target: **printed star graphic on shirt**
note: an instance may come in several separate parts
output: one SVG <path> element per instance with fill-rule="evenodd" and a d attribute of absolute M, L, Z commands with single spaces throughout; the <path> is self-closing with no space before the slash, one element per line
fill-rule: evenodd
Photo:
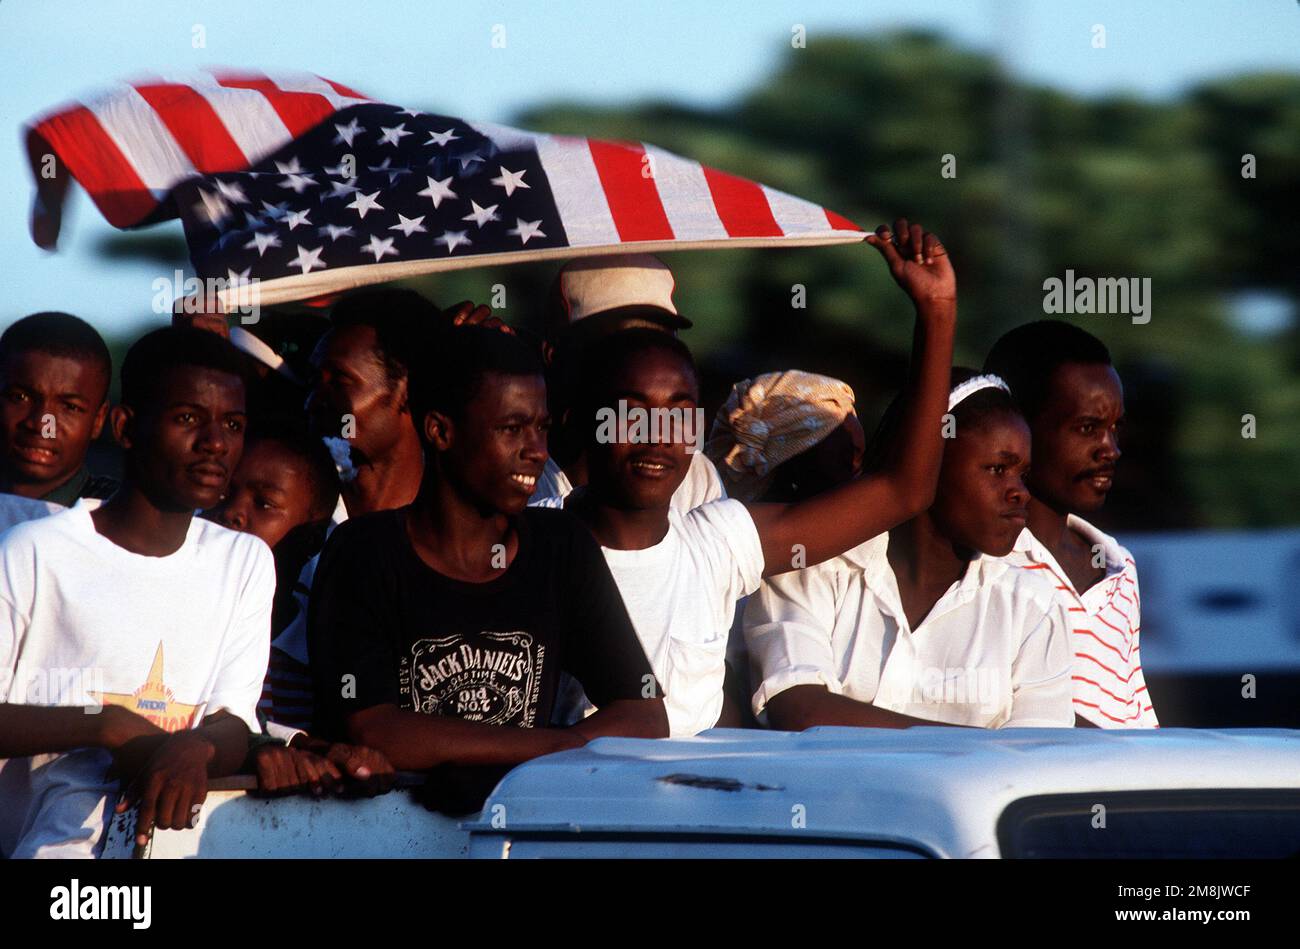
<path fill-rule="evenodd" d="M 517 188 L 530 189 L 529 185 L 522 180 L 527 169 L 516 172 L 508 171 L 504 166 L 500 166 L 501 176 L 491 179 L 491 183 L 505 188 L 507 197 L 510 197 Z"/>
<path fill-rule="evenodd" d="M 380 144 L 390 144 L 398 147 L 401 138 L 414 133 L 405 130 L 405 123 L 402 123 L 392 128 L 381 127 L 381 131 Z"/>
<path fill-rule="evenodd" d="M 308 225 L 313 223 L 308 218 L 309 209 L 305 210 L 292 212 L 288 215 L 287 222 L 290 232 L 300 225 Z"/>
<path fill-rule="evenodd" d="M 362 251 L 373 253 L 377 263 L 384 255 L 390 255 L 397 256 L 398 252 L 393 247 L 396 238 L 387 238 L 381 241 L 378 236 L 372 234 L 369 243 L 361 248 Z"/>
<path fill-rule="evenodd" d="M 400 222 L 389 227 L 389 230 L 397 230 L 402 232 L 403 236 L 410 237 L 412 233 L 421 232 L 426 232 L 426 228 L 422 224 L 425 216 L 420 216 L 416 218 L 408 218 L 399 213 Z"/>
<path fill-rule="evenodd" d="M 241 185 L 237 182 L 228 182 L 217 180 L 215 183 L 222 197 L 234 204 L 250 203 Z"/>
<path fill-rule="evenodd" d="M 333 139 L 332 145 L 345 144 L 349 147 L 353 146 L 353 141 L 356 135 L 367 130 L 359 124 L 358 120 L 354 117 L 347 126 L 336 124 L 334 126 L 339 134 Z"/>
<path fill-rule="evenodd" d="M 219 194 L 214 194 L 199 188 L 199 195 L 202 201 L 193 206 L 196 213 L 203 215 L 208 222 L 214 226 L 220 227 L 221 222 L 231 215 L 230 207 L 224 198 Z"/>
<path fill-rule="evenodd" d="M 282 246 L 279 237 L 272 233 L 263 233 L 259 232 L 253 234 L 253 239 L 242 246 L 245 249 L 257 248 L 259 258 L 263 256 L 267 248 L 272 247 L 278 248 Z"/>
<path fill-rule="evenodd" d="M 347 237 L 355 236 L 352 226 L 340 226 L 328 224 L 317 228 L 317 232 L 327 234 L 333 243 L 340 237 L 349 236 Z"/>
<path fill-rule="evenodd" d="M 323 250 L 323 246 L 310 250 L 300 245 L 296 245 L 298 253 L 297 257 L 289 262 L 287 266 L 299 266 L 303 275 L 316 268 L 324 269 L 327 265 L 320 259 L 320 255 Z"/>
<path fill-rule="evenodd" d="M 448 129 L 442 132 L 430 132 L 430 139 L 423 145 L 429 145 L 433 144 L 444 148 L 450 141 L 459 140 L 460 136 L 454 135 L 454 129 Z"/>
<path fill-rule="evenodd" d="M 103 704 L 122 706 L 140 715 L 162 730 L 171 733 L 190 728 L 195 724 L 194 720 L 201 706 L 177 702 L 171 689 L 165 684 L 163 644 L 160 640 L 144 683 L 132 693 L 91 693 L 93 699 Z"/>
<path fill-rule="evenodd" d="M 346 207 L 357 210 L 360 219 L 364 219 L 367 212 L 371 210 L 384 210 L 383 206 L 378 203 L 376 199 L 380 191 L 378 190 L 368 195 L 358 193 L 356 198 Z"/>
<path fill-rule="evenodd" d="M 398 177 L 411 173 L 410 169 L 402 167 L 391 168 L 391 158 L 386 158 L 379 166 L 367 166 L 369 171 L 374 172 L 387 172 L 390 186 Z"/>
<path fill-rule="evenodd" d="M 475 201 L 471 200 L 472 209 L 471 213 L 464 216 L 460 220 L 467 221 L 472 221 L 481 229 L 484 224 L 492 221 L 500 220 L 496 213 L 498 205 L 493 205 L 487 208 L 482 208 Z"/>
<path fill-rule="evenodd" d="M 447 248 L 449 254 L 454 252 L 455 248 L 461 244 L 469 245 L 473 243 L 467 236 L 467 231 L 445 231 L 443 235 L 435 239 L 436 242 L 444 244 Z"/>
<path fill-rule="evenodd" d="M 521 244 L 526 244 L 531 237 L 546 237 L 547 235 L 540 230 L 541 220 L 530 222 L 526 222 L 522 219 L 517 218 L 517 226 L 507 231 L 508 235 L 517 236 L 521 239 Z"/>
<path fill-rule="evenodd" d="M 446 198 L 454 199 L 458 197 L 454 191 L 450 188 L 448 183 L 452 180 L 451 176 L 439 181 L 427 176 L 428 188 L 417 192 L 418 196 L 428 197 L 432 200 L 435 210 L 439 208 L 441 201 Z"/>

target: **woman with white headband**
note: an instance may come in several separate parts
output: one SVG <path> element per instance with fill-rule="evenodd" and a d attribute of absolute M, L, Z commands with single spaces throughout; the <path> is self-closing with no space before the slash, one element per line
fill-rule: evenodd
<path fill-rule="evenodd" d="M 773 727 L 794 731 L 821 724 L 885 727 L 938 724 L 980 727 L 1068 727 L 1073 723 L 1067 619 L 1050 581 L 1004 560 L 1025 525 L 1029 495 L 1022 481 L 1030 461 L 1030 433 L 1002 379 L 956 368 L 944 424 L 945 448 L 935 501 L 927 511 L 835 558 L 810 568 L 769 578 L 750 600 L 743 621 L 757 688 L 753 697 L 753 711 Z M 868 455 L 868 467 L 888 449 L 902 408 L 897 399 L 885 414 Z"/>

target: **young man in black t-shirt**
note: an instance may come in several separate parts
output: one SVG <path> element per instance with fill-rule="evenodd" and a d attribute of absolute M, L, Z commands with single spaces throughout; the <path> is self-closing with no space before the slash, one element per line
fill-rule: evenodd
<path fill-rule="evenodd" d="M 661 694 L 599 548 L 586 530 L 564 511 L 525 508 L 546 459 L 547 399 L 540 360 L 524 342 L 495 330 L 472 326 L 450 330 L 411 372 L 411 403 L 427 457 L 422 484 L 412 506 L 353 518 L 336 529 L 322 554 L 309 606 L 309 636 L 320 733 L 377 748 L 400 770 L 423 770 L 445 765 L 509 766 L 605 735 L 663 737 L 668 728 Z M 569 729 L 548 728 L 561 670 L 576 677 L 599 711 Z"/>

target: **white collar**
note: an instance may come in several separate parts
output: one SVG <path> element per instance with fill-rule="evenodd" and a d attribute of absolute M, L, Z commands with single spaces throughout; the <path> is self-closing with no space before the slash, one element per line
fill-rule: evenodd
<path fill-rule="evenodd" d="M 907 624 L 898 595 L 897 581 L 887 557 L 889 534 L 885 532 L 846 552 L 837 559 L 862 572 L 865 583 L 874 596 L 889 607 L 891 613 L 897 612 L 896 618 L 900 620 L 900 628 Z M 944 613 L 972 599 L 982 586 L 994 583 L 1013 566 L 1004 559 L 980 553 L 970 561 L 964 575 L 935 602 L 934 607 L 944 604 Z M 932 606 L 923 623 L 939 616 Z"/>

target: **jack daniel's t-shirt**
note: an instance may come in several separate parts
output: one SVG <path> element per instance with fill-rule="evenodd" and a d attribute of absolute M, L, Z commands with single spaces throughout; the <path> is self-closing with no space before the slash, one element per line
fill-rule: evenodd
<path fill-rule="evenodd" d="M 550 722 L 561 670 L 576 678 L 597 707 L 616 700 L 661 694 L 598 545 L 578 522 L 564 510 L 528 509 L 515 520 L 520 539 L 515 559 L 500 577 L 482 584 L 452 580 L 429 567 L 415 554 L 405 529 L 408 507 L 352 518 L 334 530 L 322 554 L 311 593 L 308 623 L 309 647 L 317 697 L 317 730 L 326 736 L 345 737 L 345 716 L 372 706 L 392 703 L 403 709 L 494 725 L 541 728 Z"/>

